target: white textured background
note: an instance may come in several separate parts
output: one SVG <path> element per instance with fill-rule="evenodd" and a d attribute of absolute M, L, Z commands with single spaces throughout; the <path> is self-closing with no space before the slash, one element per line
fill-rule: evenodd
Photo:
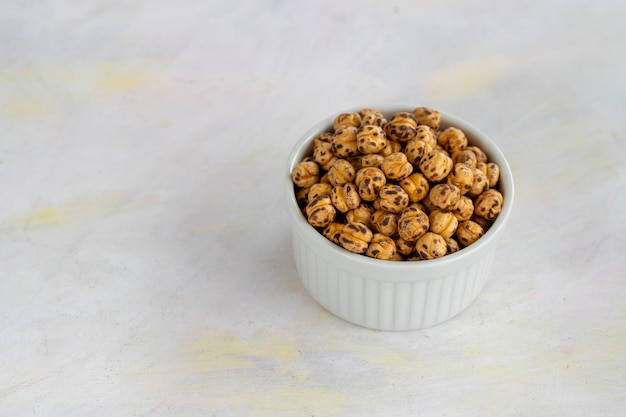
<path fill-rule="evenodd" d="M 619 1 L 352 1 L 101 1 L 3 2 L 0 15 L 0 416 L 469 416 L 621 416 L 626 408 L 626 294 L 624 257 L 626 225 L 626 75 L 626 3 Z M 315 304 L 297 279 L 281 190 L 289 151 L 301 134 L 320 119 L 350 106 L 401 101 L 434 107 L 466 119 L 490 135 L 507 155 L 516 179 L 516 205 L 485 290 L 463 314 L 442 325 L 420 331 L 389 333 L 363 329 L 339 320 Z"/>

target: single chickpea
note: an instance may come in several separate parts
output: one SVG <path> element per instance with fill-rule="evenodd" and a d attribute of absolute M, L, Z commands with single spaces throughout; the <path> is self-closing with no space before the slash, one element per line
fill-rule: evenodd
<path fill-rule="evenodd" d="M 371 217 L 373 213 L 372 209 L 369 205 L 365 204 L 360 204 L 359 206 L 351 210 L 346 213 L 346 218 L 347 222 L 355 223 L 356 222 L 365 224 L 369 229 L 372 226 L 371 221 Z"/>
<path fill-rule="evenodd" d="M 461 196 L 460 190 L 457 186 L 450 184 L 436 184 L 431 190 L 429 194 L 430 202 L 437 208 L 444 210 L 450 210 L 455 208 L 459 201 Z"/>
<path fill-rule="evenodd" d="M 425 125 L 431 128 L 435 131 L 439 129 L 441 118 L 440 113 L 436 110 L 431 108 L 425 107 L 418 107 L 413 110 L 413 114 L 420 125 Z"/>
<path fill-rule="evenodd" d="M 357 149 L 363 154 L 375 154 L 382 151 L 387 145 L 387 141 L 384 130 L 380 127 L 375 125 L 366 125 L 359 128 L 356 135 L 357 145 Z"/>
<path fill-rule="evenodd" d="M 332 190 L 330 196 L 333 204 L 336 209 L 343 213 L 345 213 L 359 206 L 361 201 L 356 185 L 352 183 L 345 183 L 347 184 L 339 185 L 335 186 Z"/>
<path fill-rule="evenodd" d="M 344 227 L 344 223 L 332 222 L 322 231 L 323 236 L 335 244 L 340 245 L 339 239 Z"/>
<path fill-rule="evenodd" d="M 482 217 L 487 220 L 492 221 L 498 216 L 502 209 L 503 201 L 503 196 L 497 189 L 490 189 L 480 194 L 476 199 L 474 213 L 478 216 Z"/>
<path fill-rule="evenodd" d="M 414 207 L 408 207 L 403 210 L 398 221 L 398 235 L 403 239 L 410 242 L 414 242 L 426 233 L 429 229 L 429 216 L 422 211 Z"/>
<path fill-rule="evenodd" d="M 358 154 L 357 139 L 357 128 L 352 126 L 344 126 L 335 131 L 331 143 L 335 155 L 340 158 L 345 158 L 356 155 Z"/>
<path fill-rule="evenodd" d="M 407 142 L 405 147 L 404 152 L 408 160 L 411 164 L 418 165 L 422 158 L 427 154 L 433 150 L 431 145 L 425 141 L 416 137 Z"/>
<path fill-rule="evenodd" d="M 445 150 L 451 154 L 455 152 L 460 151 L 464 149 L 468 146 L 468 140 L 463 131 L 457 128 L 453 127 L 448 127 L 439 134 L 437 140 L 439 145 L 441 145 Z"/>
<path fill-rule="evenodd" d="M 426 155 L 420 160 L 419 165 L 421 172 L 425 175 L 427 179 L 433 182 L 438 182 L 444 179 L 452 169 L 453 166 L 452 159 L 444 153 L 438 150 L 433 150 Z"/>
<path fill-rule="evenodd" d="M 437 233 L 445 238 L 449 238 L 454 235 L 458 226 L 458 220 L 451 211 L 445 210 L 435 210 L 429 213 L 430 231 Z"/>
<path fill-rule="evenodd" d="M 365 108 L 360 111 L 361 121 L 361 126 L 370 125 L 375 125 L 384 128 L 387 123 L 387 120 L 383 113 L 376 109 L 369 108 Z"/>
<path fill-rule="evenodd" d="M 386 178 L 384 173 L 381 169 L 373 167 L 366 167 L 368 168 L 363 168 L 357 172 L 355 182 L 357 186 L 360 197 L 366 201 L 373 201 L 377 199 L 382 188 L 386 183 Z"/>
<path fill-rule="evenodd" d="M 401 142 L 405 142 L 413 138 L 416 133 L 417 121 L 414 115 L 408 112 L 396 112 L 386 125 L 386 132 L 388 137 L 392 140 Z"/>
<path fill-rule="evenodd" d="M 385 184 L 380 191 L 378 201 L 381 208 L 387 211 L 395 213 L 399 213 L 409 205 L 409 199 L 407 194 L 400 186 L 393 184 Z"/>
<path fill-rule="evenodd" d="M 477 223 L 471 220 L 467 220 L 460 223 L 457 229 L 456 234 L 457 239 L 460 244 L 465 247 L 470 245 L 479 239 L 484 233 L 484 229 Z"/>
<path fill-rule="evenodd" d="M 361 223 L 347 223 L 343 228 L 339 240 L 340 245 L 345 249 L 355 253 L 365 253 L 373 236 L 372 232 L 368 227 Z"/>
<path fill-rule="evenodd" d="M 447 244 L 445 238 L 438 234 L 433 232 L 427 232 L 417 240 L 415 246 L 417 255 L 423 260 L 438 258 L 447 254 Z"/>
<path fill-rule="evenodd" d="M 356 173 L 354 167 L 347 160 L 343 159 L 338 159 L 331 168 L 328 172 L 328 178 L 330 182 L 333 186 L 341 185 L 352 182 L 354 181 Z"/>
<path fill-rule="evenodd" d="M 326 227 L 336 218 L 336 210 L 332 203 L 331 198 L 327 195 L 319 195 L 311 200 L 307 205 L 305 209 L 308 222 L 314 227 Z"/>
<path fill-rule="evenodd" d="M 473 173 L 472 169 L 468 166 L 462 163 L 458 163 L 453 166 L 451 171 L 446 178 L 446 182 L 453 185 L 457 186 L 460 190 L 462 195 L 466 194 L 471 190 L 473 182 Z"/>
<path fill-rule="evenodd" d="M 389 237 L 383 234 L 379 233 L 374 233 L 366 251 L 366 255 L 373 258 L 385 260 L 390 260 L 395 256 L 397 252 L 395 242 Z"/>
<path fill-rule="evenodd" d="M 335 117 L 333 124 L 333 130 L 336 131 L 344 127 L 353 127 L 358 128 L 361 124 L 361 117 L 359 113 L 354 112 L 352 113 L 342 113 Z"/>
<path fill-rule="evenodd" d="M 397 234 L 398 230 L 398 220 L 399 216 L 396 214 L 381 209 L 376 211 L 372 214 L 371 219 L 372 229 L 377 232 L 381 233 L 387 236 L 393 236 Z"/>
<path fill-rule="evenodd" d="M 452 211 L 452 212 L 459 222 L 462 221 L 469 220 L 472 216 L 474 212 L 474 207 L 473 200 L 466 196 L 461 196 L 461 197 L 457 205 Z"/>
<path fill-rule="evenodd" d="M 406 155 L 402 152 L 395 152 L 385 157 L 381 166 L 382 170 L 388 179 L 396 181 L 401 180 L 407 177 L 413 172 L 413 168 L 412 164 L 408 162 Z"/>
<path fill-rule="evenodd" d="M 297 164 L 292 171 L 291 176 L 293 183 L 300 187 L 309 187 L 314 184 L 318 182 L 320 170 L 318 164 L 313 161 L 304 161 Z"/>
<path fill-rule="evenodd" d="M 407 194 L 411 203 L 419 202 L 423 199 L 428 195 L 430 188 L 429 182 L 423 174 L 417 172 L 412 174 L 406 178 L 402 179 L 398 184 Z"/>

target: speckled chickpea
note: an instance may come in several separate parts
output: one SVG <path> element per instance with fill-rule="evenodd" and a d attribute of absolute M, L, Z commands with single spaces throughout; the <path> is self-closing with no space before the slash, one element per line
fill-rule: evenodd
<path fill-rule="evenodd" d="M 431 128 L 435 131 L 439 129 L 441 118 L 440 113 L 436 110 L 431 108 L 425 107 L 418 107 L 413 110 L 413 114 L 420 125 L 425 125 Z"/>
<path fill-rule="evenodd" d="M 398 230 L 398 214 L 392 213 L 381 209 L 376 211 L 372 214 L 371 219 L 372 229 L 377 232 L 381 233 L 387 236 L 393 236 L 397 234 Z"/>
<path fill-rule="evenodd" d="M 415 247 L 415 241 L 409 241 L 405 240 L 398 236 L 396 236 L 394 240 L 396 245 L 396 248 L 397 252 L 405 256 L 409 255 L 414 251 Z"/>
<path fill-rule="evenodd" d="M 357 141 L 357 149 L 363 154 L 375 154 L 382 151 L 387 145 L 387 141 L 384 130 L 380 127 L 375 125 L 366 125 L 359 128 L 356 135 Z"/>
<path fill-rule="evenodd" d="M 459 243 L 460 244 L 465 247 L 470 245 L 478 240 L 484 233 L 484 229 L 478 223 L 471 220 L 467 220 L 460 223 L 456 232 L 456 236 Z"/>
<path fill-rule="evenodd" d="M 427 179 L 433 182 L 438 182 L 444 179 L 450 172 L 453 166 L 452 159 L 444 153 L 437 150 L 433 150 L 426 155 L 420 160 L 419 165 L 420 169 Z"/>
<path fill-rule="evenodd" d="M 437 208 L 443 210 L 450 210 L 455 208 L 459 201 L 461 196 L 460 190 L 457 186 L 450 184 L 437 184 L 431 188 L 429 194 L 430 202 Z"/>
<path fill-rule="evenodd" d="M 321 142 L 329 143 L 333 140 L 332 139 L 333 134 L 330 132 L 322 132 L 315 136 L 314 141 L 313 139 L 314 146 L 316 146 Z"/>
<path fill-rule="evenodd" d="M 346 213 L 346 218 L 347 222 L 357 222 L 365 224 L 367 227 L 371 228 L 371 217 L 373 213 L 372 209 L 369 205 L 365 204 L 360 204 L 359 206 L 351 210 Z"/>
<path fill-rule="evenodd" d="M 360 197 L 358 193 L 356 185 L 352 183 L 346 183 L 346 184 L 335 186 L 332 190 L 330 195 L 332 202 L 336 209 L 343 213 L 345 213 L 359 206 L 361 201 Z"/>
<path fill-rule="evenodd" d="M 331 222 L 322 232 L 323 236 L 335 244 L 340 245 L 339 240 L 345 224 L 336 222 Z"/>
<path fill-rule="evenodd" d="M 309 201 L 309 196 L 311 189 L 313 186 L 309 187 L 302 188 L 298 187 L 295 192 L 296 200 L 300 208 L 303 209 Z"/>
<path fill-rule="evenodd" d="M 354 181 L 356 172 L 353 166 L 347 160 L 343 159 L 338 159 L 331 168 L 328 172 L 328 178 L 330 183 L 334 186 L 346 184 Z"/>
<path fill-rule="evenodd" d="M 445 210 L 435 210 L 429 213 L 430 231 L 437 233 L 446 238 L 453 236 L 458 226 L 458 220 L 451 211 Z"/>
<path fill-rule="evenodd" d="M 471 197 L 476 197 L 489 189 L 489 183 L 488 178 L 484 172 L 477 168 L 473 168 L 473 178 L 472 187 L 466 194 Z"/>
<path fill-rule="evenodd" d="M 400 215 L 398 222 L 398 235 L 403 239 L 407 241 L 414 242 L 426 233 L 429 229 L 429 216 L 422 211 L 414 207 L 407 207 Z"/>
<path fill-rule="evenodd" d="M 356 135 L 357 133 L 357 128 L 352 126 L 344 126 L 335 131 L 331 142 L 333 149 L 335 155 L 340 158 L 345 158 L 356 155 L 358 154 L 357 139 Z"/>
<path fill-rule="evenodd" d="M 326 227 L 336 218 L 336 210 L 332 203 L 331 198 L 327 195 L 319 195 L 311 200 L 307 205 L 305 209 L 307 215 L 307 219 L 310 224 L 315 227 Z"/>
<path fill-rule="evenodd" d="M 464 195 L 470 191 L 472 187 L 473 181 L 473 173 L 472 169 L 468 166 L 462 163 L 458 163 L 453 166 L 451 171 L 446 178 L 446 182 L 456 186 L 460 189 L 461 195 Z"/>
<path fill-rule="evenodd" d="M 338 130 L 344 127 L 353 127 L 358 128 L 361 124 L 361 117 L 359 113 L 353 112 L 351 113 L 343 113 L 336 116 L 333 123 L 333 130 L 337 131 Z"/>
<path fill-rule="evenodd" d="M 366 255 L 373 258 L 385 260 L 390 260 L 395 256 L 397 252 L 395 242 L 389 237 L 383 234 L 379 233 L 374 233 L 366 251 Z"/>
<path fill-rule="evenodd" d="M 477 159 L 476 155 L 473 151 L 468 149 L 465 149 L 460 151 L 454 152 L 451 157 L 454 164 L 462 163 L 473 169 L 476 167 Z"/>
<path fill-rule="evenodd" d="M 388 183 L 383 186 L 380 191 L 378 201 L 381 208 L 390 212 L 399 213 L 409 205 L 409 199 L 407 193 L 398 185 Z"/>
<path fill-rule="evenodd" d="M 468 140 L 463 131 L 457 128 L 453 127 L 448 127 L 439 134 L 437 138 L 438 144 L 442 146 L 445 150 L 451 154 L 460 151 L 464 149 L 468 146 Z"/>
<path fill-rule="evenodd" d="M 402 143 L 392 140 L 387 140 L 387 146 L 378 154 L 384 157 L 396 152 L 401 152 L 403 147 Z"/>
<path fill-rule="evenodd" d="M 411 164 L 418 165 L 422 158 L 434 149 L 432 147 L 429 143 L 421 139 L 414 138 L 407 142 L 405 147 L 404 152 L 408 160 Z"/>
<path fill-rule="evenodd" d="M 332 144 L 329 142 L 319 141 L 314 145 L 313 152 L 313 157 L 316 163 L 324 170 L 328 171 L 332 165 L 337 159 L 333 152 Z"/>
<path fill-rule="evenodd" d="M 320 169 L 317 163 L 313 161 L 304 161 L 297 164 L 292 171 L 291 175 L 293 183 L 300 187 L 309 187 L 314 184 L 318 182 L 319 178 Z"/>
<path fill-rule="evenodd" d="M 447 252 L 447 246 L 445 238 L 438 234 L 433 232 L 427 232 L 417 240 L 415 247 L 416 252 L 420 259 L 425 260 L 437 258 L 444 256 Z"/>
<path fill-rule="evenodd" d="M 428 144 L 433 148 L 437 145 L 437 132 L 430 127 L 426 125 L 418 125 L 416 129 L 416 134 L 414 139 L 422 140 Z"/>
<path fill-rule="evenodd" d="M 306 202 L 311 201 L 311 200 L 319 195 L 326 195 L 330 196 L 333 189 L 332 185 L 328 183 L 317 183 L 312 185 L 309 189 L 308 196 L 308 201 Z"/>
<path fill-rule="evenodd" d="M 480 170 L 483 174 L 487 175 L 487 162 L 477 161 L 476 165 L 474 169 Z"/>
<path fill-rule="evenodd" d="M 360 159 L 361 165 L 363 168 L 368 167 L 379 167 L 381 166 L 383 161 L 384 161 L 384 156 L 383 156 L 379 154 L 369 154 L 367 155 L 362 155 Z"/>
<path fill-rule="evenodd" d="M 485 164 L 488 160 L 488 158 L 484 151 L 479 147 L 477 146 L 469 146 L 465 149 L 471 150 L 475 154 L 477 162 L 485 162 Z"/>
<path fill-rule="evenodd" d="M 488 179 L 490 189 L 496 186 L 499 180 L 500 174 L 500 167 L 494 162 L 488 162 L 487 165 L 487 170 L 486 174 Z"/>
<path fill-rule="evenodd" d="M 414 137 L 416 133 L 417 121 L 414 115 L 408 112 L 396 112 L 386 125 L 385 130 L 388 137 L 392 140 L 402 142 L 406 142 Z"/>
<path fill-rule="evenodd" d="M 475 208 L 474 213 L 478 216 L 482 217 L 487 220 L 492 221 L 495 219 L 502 210 L 503 198 L 502 194 L 497 189 L 489 189 L 478 196 L 475 201 Z"/>
<path fill-rule="evenodd" d="M 385 157 L 381 166 L 381 169 L 384 173 L 388 179 L 398 181 L 403 179 L 409 176 L 413 171 L 413 165 L 407 160 L 407 156 L 402 152 L 396 152 Z"/>
<path fill-rule="evenodd" d="M 407 194 L 411 203 L 419 202 L 423 199 L 428 195 L 430 188 L 429 182 L 423 174 L 417 172 L 412 174 L 406 178 L 401 180 L 398 184 Z"/>
<path fill-rule="evenodd" d="M 466 196 L 461 196 L 455 208 L 451 210 L 452 212 L 459 222 L 469 220 L 472 216 L 474 212 L 474 207 L 473 200 Z"/>
<path fill-rule="evenodd" d="M 361 223 L 347 223 L 343 228 L 339 240 L 340 245 L 345 249 L 355 253 L 365 253 L 373 236 L 372 232 L 368 227 Z"/>
<path fill-rule="evenodd" d="M 370 125 L 375 125 L 383 128 L 387 124 L 387 120 L 383 113 L 376 109 L 369 108 L 365 108 L 360 111 L 361 121 L 361 126 Z"/>
<path fill-rule="evenodd" d="M 447 247 L 447 254 L 451 254 L 456 252 L 460 250 L 459 244 L 458 243 L 454 238 L 450 237 L 445 239 Z"/>
<path fill-rule="evenodd" d="M 377 199 L 381 189 L 386 183 L 386 177 L 381 169 L 373 167 L 366 167 L 368 168 L 363 168 L 357 172 L 355 182 L 357 186 L 359 194 L 364 201 L 373 201 Z"/>

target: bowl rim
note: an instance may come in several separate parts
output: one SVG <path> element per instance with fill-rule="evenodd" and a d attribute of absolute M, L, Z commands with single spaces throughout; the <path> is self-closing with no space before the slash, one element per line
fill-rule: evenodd
<path fill-rule="evenodd" d="M 436 110 L 441 114 L 441 126 L 453 126 L 462 130 L 470 140 L 470 146 L 480 142 L 481 148 L 488 156 L 489 160 L 497 163 L 500 168 L 499 188 L 503 196 L 503 209 L 492 225 L 481 238 L 471 245 L 463 248 L 456 252 L 436 259 L 413 261 L 393 261 L 377 259 L 360 254 L 353 253 L 337 245 L 326 238 L 307 222 L 298 205 L 291 176 L 292 169 L 312 147 L 313 138 L 318 134 L 331 128 L 337 114 L 355 112 L 368 108 L 378 109 L 387 117 L 401 110 L 411 112 L 418 107 L 425 107 L 411 103 L 388 103 L 386 104 L 375 104 L 348 108 L 335 112 L 319 121 L 306 131 L 294 145 L 289 155 L 284 181 L 288 212 L 296 227 L 326 251 L 330 251 L 336 259 L 374 269 L 384 268 L 385 272 L 394 272 L 415 273 L 421 271 L 429 271 L 446 266 L 450 267 L 459 263 L 466 264 L 467 259 L 485 250 L 500 237 L 511 214 L 514 200 L 514 183 L 511 168 L 505 156 L 495 142 L 484 132 L 468 122 L 447 112 Z"/>

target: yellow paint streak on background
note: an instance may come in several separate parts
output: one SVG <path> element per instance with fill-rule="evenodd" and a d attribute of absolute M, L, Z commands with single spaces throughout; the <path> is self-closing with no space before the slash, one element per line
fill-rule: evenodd
<path fill-rule="evenodd" d="M 246 337 L 239 336 L 230 330 L 218 329 L 211 329 L 210 334 L 183 349 L 185 357 L 200 372 L 209 371 L 254 368 L 258 362 L 272 362 L 277 365 L 282 365 L 296 361 L 300 357 L 294 342 L 278 335 L 274 336 L 267 334 L 257 334 Z"/>
<path fill-rule="evenodd" d="M 424 86 L 427 90 L 431 90 L 439 100 L 449 100 L 466 97 L 477 94 L 489 89 L 496 83 L 502 80 L 510 74 L 510 70 L 515 67 L 515 62 L 518 60 L 509 56 L 493 56 L 490 57 L 462 62 L 450 67 L 439 70 L 429 76 L 425 77 L 423 81 Z"/>
<path fill-rule="evenodd" d="M 87 220 L 108 215 L 117 212 L 121 210 L 129 205 L 129 201 L 126 195 L 122 193 L 108 193 L 93 197 L 79 199 L 56 205 L 52 205 L 40 207 L 29 213 L 21 215 L 15 216 L 10 223 L 25 229 L 32 230 L 42 228 L 62 226 L 66 224 Z"/>

